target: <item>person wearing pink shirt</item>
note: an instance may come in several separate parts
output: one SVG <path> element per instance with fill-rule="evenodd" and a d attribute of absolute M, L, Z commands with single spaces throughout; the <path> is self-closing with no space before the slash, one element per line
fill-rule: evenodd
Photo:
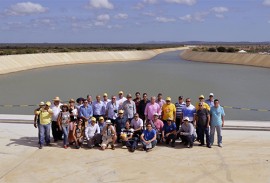
<path fill-rule="evenodd" d="M 159 118 L 158 120 L 159 114 L 157 113 L 154 114 L 154 119 L 152 121 L 152 125 L 155 130 L 156 130 L 157 138 L 157 142 L 160 143 L 162 134 L 162 130 L 164 125 L 163 120 L 162 122 Z"/>
<path fill-rule="evenodd" d="M 148 102 L 145 108 L 144 115 L 145 113 L 145 119 L 150 120 L 154 120 L 154 115 L 156 112 L 159 116 L 161 114 L 161 110 L 159 104 L 156 103 L 155 100 L 156 102 L 156 98 L 157 97 L 153 96 L 152 95 L 151 100 L 149 104 Z"/>

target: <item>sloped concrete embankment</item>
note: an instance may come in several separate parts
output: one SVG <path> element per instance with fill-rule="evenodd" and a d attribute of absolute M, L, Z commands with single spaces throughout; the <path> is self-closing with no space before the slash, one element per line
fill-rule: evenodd
<path fill-rule="evenodd" d="M 182 59 L 191 61 L 206 62 L 213 63 L 234 64 L 241 65 L 254 66 L 259 67 L 270 68 L 270 55 L 251 54 L 247 53 L 243 54 L 244 53 L 223 53 L 215 52 L 217 53 L 207 52 L 200 52 L 188 50 L 185 51 L 180 54 L 182 55 L 180 55 Z"/>
<path fill-rule="evenodd" d="M 178 48 L 174 48 L 158 49 L 142 51 L 118 51 L 86 52 L 81 52 L 59 53 L 46 53 L 36 54 L 16 55 L 0 56 L 0 74 L 5 74 L 9 73 L 37 68 L 53 66 L 58 65 L 77 64 L 86 63 L 111 62 L 129 61 L 140 60 L 144 60 L 149 59 L 161 53 L 171 51 L 175 51 L 177 50 L 188 49 L 183 47 Z"/>

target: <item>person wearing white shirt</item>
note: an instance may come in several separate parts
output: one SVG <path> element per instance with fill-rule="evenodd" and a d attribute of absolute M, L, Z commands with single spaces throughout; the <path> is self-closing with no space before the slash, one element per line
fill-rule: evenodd
<path fill-rule="evenodd" d="M 108 95 L 109 94 L 105 93 L 103 95 L 103 101 L 105 108 L 107 105 L 111 100 L 112 99 L 108 99 Z"/>
<path fill-rule="evenodd" d="M 100 139 L 99 135 L 100 136 L 101 135 L 100 132 L 100 128 L 98 124 L 96 122 L 96 118 L 94 117 L 91 118 L 91 123 L 87 126 L 85 130 L 85 134 L 87 141 L 88 146 L 89 148 L 93 148 L 95 144 L 97 144 L 98 139 Z"/>
<path fill-rule="evenodd" d="M 52 117 L 52 121 L 51 125 L 53 137 L 54 138 L 54 142 L 58 142 L 57 141 L 62 139 L 62 134 L 63 134 L 59 127 L 57 122 L 58 116 L 61 111 L 61 109 L 62 103 L 60 103 L 60 99 L 59 97 L 55 97 L 53 100 L 53 105 L 52 103 L 51 108 L 53 112 Z"/>
<path fill-rule="evenodd" d="M 142 135 L 143 125 L 143 121 L 140 117 L 139 119 L 139 115 L 137 112 L 134 116 L 134 117 L 131 121 L 131 127 L 133 127 L 134 131 L 133 137 L 134 135 L 134 137 L 136 136 L 140 137 L 141 133 Z"/>
<path fill-rule="evenodd" d="M 119 110 L 122 109 L 123 109 L 123 104 L 127 99 L 128 98 L 124 97 L 124 95 L 123 91 L 119 91 L 118 97 L 119 96 L 117 100 L 117 101 L 119 105 Z"/>
<path fill-rule="evenodd" d="M 106 109 L 106 116 L 105 114 L 106 118 L 107 118 L 114 124 L 115 124 L 115 120 L 118 116 L 118 112 L 119 106 L 117 101 L 116 103 L 116 96 L 112 96 L 112 100 L 107 104 Z"/>

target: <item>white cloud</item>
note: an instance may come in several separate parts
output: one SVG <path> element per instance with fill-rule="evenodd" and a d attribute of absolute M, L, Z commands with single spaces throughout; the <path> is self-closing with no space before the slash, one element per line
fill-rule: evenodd
<path fill-rule="evenodd" d="M 143 15 L 152 17 L 155 16 L 155 13 L 149 12 L 145 12 L 141 14 L 143 14 Z"/>
<path fill-rule="evenodd" d="M 105 22 L 97 21 L 93 24 L 96 26 L 104 26 L 105 24 Z"/>
<path fill-rule="evenodd" d="M 120 13 L 114 16 L 116 17 L 114 18 L 119 19 L 127 19 L 128 17 L 128 15 L 124 13 Z"/>
<path fill-rule="evenodd" d="M 97 20 L 101 22 L 106 22 L 110 20 L 110 16 L 107 14 L 104 14 L 97 16 Z"/>
<path fill-rule="evenodd" d="M 225 12 L 229 11 L 229 9 L 225 7 L 215 7 L 211 9 L 213 12 L 221 14 L 221 13 L 225 13 Z"/>
<path fill-rule="evenodd" d="M 159 1 L 155 0 L 143 0 L 144 3 L 153 4 L 157 3 Z"/>
<path fill-rule="evenodd" d="M 156 21 L 164 23 L 173 22 L 176 20 L 173 18 L 160 17 L 156 17 Z"/>
<path fill-rule="evenodd" d="M 263 3 L 263 5 L 270 6 L 270 0 L 264 0 Z"/>
<path fill-rule="evenodd" d="M 37 14 L 46 12 L 48 9 L 39 4 L 34 3 L 30 2 L 21 2 L 23 3 L 18 3 L 11 6 L 9 9 L 5 10 L 5 13 L 8 15 L 12 15 L 16 16 L 18 15 L 22 15 Z"/>
<path fill-rule="evenodd" d="M 208 12 L 198 12 L 192 15 L 188 14 L 184 16 L 178 18 L 180 19 L 180 20 L 188 22 L 201 22 L 205 21 L 205 17 L 210 13 Z"/>
<path fill-rule="evenodd" d="M 195 4 L 196 4 L 196 0 L 164 0 L 167 2 L 172 3 L 183 4 L 191 6 Z"/>
<path fill-rule="evenodd" d="M 214 15 L 218 18 L 224 18 L 224 15 L 222 14 L 216 14 Z"/>
<path fill-rule="evenodd" d="M 100 8 L 109 9 L 113 9 L 114 7 L 114 5 L 113 4 L 108 1 L 110 0 L 90 0 L 88 6 L 86 7 L 91 8 L 95 8 L 102 9 Z"/>

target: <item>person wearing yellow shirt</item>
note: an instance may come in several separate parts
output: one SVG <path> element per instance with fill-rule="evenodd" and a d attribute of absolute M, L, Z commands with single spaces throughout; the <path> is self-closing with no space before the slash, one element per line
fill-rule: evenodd
<path fill-rule="evenodd" d="M 206 110 L 210 111 L 210 106 L 205 102 L 204 101 L 204 95 L 200 95 L 199 98 L 199 102 L 197 102 L 195 108 L 196 106 L 196 111 L 200 110 L 199 109 L 199 103 L 203 103 L 203 108 L 208 109 Z"/>
<path fill-rule="evenodd" d="M 44 137 L 47 146 L 51 146 L 50 143 L 50 134 L 51 120 L 53 112 L 50 108 L 51 104 L 51 102 L 47 101 L 45 107 L 40 109 L 41 110 L 36 111 L 36 115 L 39 115 L 40 119 L 40 131 L 39 137 L 40 135 L 39 149 L 42 149 L 44 145 Z"/>
<path fill-rule="evenodd" d="M 166 120 L 169 118 L 171 118 L 175 123 L 176 117 L 176 109 L 175 105 L 171 103 L 171 98 L 169 97 L 166 98 L 166 102 L 162 107 L 162 119 L 166 124 Z"/>

